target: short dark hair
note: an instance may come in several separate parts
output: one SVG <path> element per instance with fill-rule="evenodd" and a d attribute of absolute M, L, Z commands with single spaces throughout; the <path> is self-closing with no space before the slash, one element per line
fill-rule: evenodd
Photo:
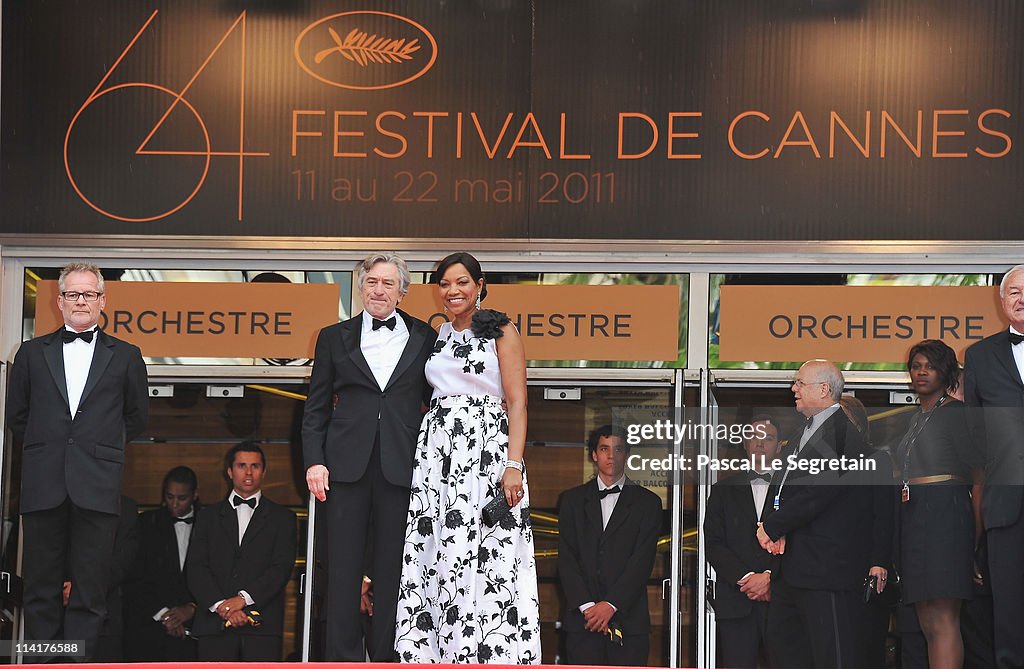
<path fill-rule="evenodd" d="M 432 272 L 429 279 L 431 284 L 439 284 L 447 270 L 452 266 L 458 264 L 464 265 L 475 282 L 479 282 L 484 276 L 480 263 L 476 258 L 467 252 L 457 252 L 449 255 L 441 260 Z M 480 301 L 485 300 L 487 293 L 486 279 L 480 293 Z"/>
<path fill-rule="evenodd" d="M 196 492 L 198 486 L 197 477 L 194 471 L 190 468 L 186 466 L 177 466 L 168 471 L 165 475 L 163 480 L 161 492 L 166 493 L 168 485 L 172 482 L 184 484 L 190 488 L 192 492 Z"/>
<path fill-rule="evenodd" d="M 259 454 L 264 470 L 266 467 L 266 460 L 264 452 L 257 442 L 251 440 L 247 440 L 239 443 L 232 447 L 225 455 L 225 470 L 230 470 L 233 466 L 236 454 L 240 452 L 254 452 Z"/>
<path fill-rule="evenodd" d="M 620 438 L 623 442 L 627 451 L 631 450 L 627 438 L 626 431 L 620 426 L 604 425 L 597 428 L 590 433 L 587 444 L 589 456 L 593 456 L 596 452 L 599 440 L 602 438 L 614 436 Z"/>
<path fill-rule="evenodd" d="M 909 352 L 907 360 L 907 370 L 910 371 L 915 356 L 919 354 L 924 355 L 931 365 L 936 369 L 945 388 L 956 390 L 959 385 L 960 370 L 955 351 L 941 340 L 931 339 L 926 339 L 914 345 Z"/>

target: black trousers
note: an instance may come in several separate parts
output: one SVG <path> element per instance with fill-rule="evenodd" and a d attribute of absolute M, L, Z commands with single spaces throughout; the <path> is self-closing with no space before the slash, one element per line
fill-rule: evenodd
<path fill-rule="evenodd" d="M 567 659 L 570 664 L 598 666 L 629 666 L 640 667 L 648 665 L 649 645 L 649 634 L 625 635 L 621 646 L 610 641 L 606 635 L 581 630 L 568 632 L 566 641 Z"/>
<path fill-rule="evenodd" d="M 859 591 L 816 590 L 792 587 L 781 578 L 772 579 L 772 598 L 768 610 L 767 633 L 769 654 L 772 666 L 788 669 L 861 669 L 866 638 L 864 627 L 863 603 Z"/>
<path fill-rule="evenodd" d="M 198 644 L 198 660 L 205 662 L 217 661 L 222 662 L 242 661 L 277 662 L 281 661 L 282 647 L 282 637 L 269 635 L 240 634 L 228 632 L 224 634 L 199 637 Z"/>
<path fill-rule="evenodd" d="M 720 661 L 719 666 L 729 669 L 756 669 L 762 665 L 761 657 L 766 641 L 768 603 L 764 602 L 752 602 L 753 608 L 749 614 L 740 618 L 716 620 L 717 636 L 717 648 Z"/>
<path fill-rule="evenodd" d="M 1007 527 L 987 528 L 988 561 L 992 594 L 996 667 L 1003 669 L 1021 669 L 1024 665 L 1024 634 L 1020 633 L 1024 625 L 1024 540 L 1024 509 L 1022 509 L 1014 523 Z"/>
<path fill-rule="evenodd" d="M 326 660 L 331 661 L 363 662 L 367 652 L 373 662 L 395 661 L 395 622 L 410 493 L 409 488 L 395 485 L 386 480 L 381 469 L 379 433 L 366 472 L 359 481 L 352 483 L 331 482 L 327 495 L 328 539 L 328 595 Z M 371 577 L 374 606 L 370 636 L 364 648 L 362 636 L 362 615 L 359 610 L 363 574 Z M 372 545 L 368 546 L 368 536 L 372 538 Z"/>
<path fill-rule="evenodd" d="M 92 660 L 107 612 L 107 593 L 116 532 L 119 520 L 118 515 L 82 509 L 66 498 L 60 506 L 51 509 L 23 514 L 24 546 L 23 572 L 24 590 L 25 638 L 35 640 L 79 640 L 85 642 L 85 661 Z M 65 611 L 62 600 L 62 587 L 65 579 L 73 582 L 69 602 Z"/>

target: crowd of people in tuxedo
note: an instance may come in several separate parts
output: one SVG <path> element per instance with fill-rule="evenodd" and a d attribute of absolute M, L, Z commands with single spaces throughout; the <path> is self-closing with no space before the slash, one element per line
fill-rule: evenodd
<path fill-rule="evenodd" d="M 1024 264 L 1005 273 L 998 291 L 1010 327 L 968 347 L 962 371 L 954 351 L 940 340 L 924 340 L 911 347 L 906 364 L 918 403 L 903 439 L 887 448 L 874 447 L 864 406 L 843 394 L 844 378 L 837 366 L 827 360 L 810 360 L 801 366 L 791 385 L 797 411 L 807 420 L 783 442 L 775 416 L 754 416 L 760 435 L 744 445 L 753 462 L 786 462 L 721 481 L 712 487 L 703 527 L 707 557 L 715 572 L 714 607 L 721 667 L 837 668 L 885 667 L 887 631 L 894 617 L 901 642 L 901 665 L 907 668 L 1024 667 L 1024 512 Z M 845 457 L 869 458 L 876 464 L 866 472 L 823 471 L 812 475 L 797 465 L 803 460 Z"/>
<path fill-rule="evenodd" d="M 992 595 L 991 665 L 1024 667 L 1024 570 L 1024 494 L 1024 265 L 1005 274 L 999 293 L 1011 327 L 969 348 L 963 374 L 950 347 L 931 339 L 913 346 L 906 365 L 921 403 L 904 439 L 886 455 L 872 446 L 864 410 L 843 396 L 844 376 L 831 361 L 809 360 L 791 383 L 797 410 L 807 421 L 782 447 L 774 416 L 755 417 L 759 438 L 747 442 L 748 455 L 800 460 L 863 456 L 879 464 L 869 473 L 783 467 L 722 481 L 711 492 L 703 531 L 709 560 L 717 572 L 715 608 L 725 666 L 878 667 L 889 616 L 864 603 L 901 587 L 905 666 L 960 667 L 965 655 L 961 613 L 982 583 Z M 327 660 L 526 664 L 540 663 L 540 614 L 526 466 L 526 364 L 522 340 L 506 314 L 481 307 L 488 290 L 480 262 L 466 252 L 441 259 L 430 278 L 448 317 L 438 332 L 397 308 L 411 284 L 407 264 L 395 254 L 371 254 L 355 268 L 363 312 L 320 331 L 301 427 L 306 484 L 327 517 Z M 196 476 L 187 466 L 170 470 L 163 481 L 161 508 L 138 515 L 133 502 L 120 494 L 125 447 L 144 427 L 148 411 L 147 372 L 139 349 L 97 329 L 106 301 L 102 272 L 92 263 L 71 263 L 60 272 L 57 303 L 65 325 L 22 344 L 11 367 L 6 418 L 16 441 L 23 445 L 22 493 L 25 639 L 84 641 L 84 659 L 127 659 L 280 660 L 285 597 L 296 551 L 296 516 L 262 493 L 267 460 L 258 443 L 242 442 L 229 449 L 222 468 L 231 489 L 226 498 L 199 509 Z M 560 506 L 559 573 L 567 604 L 564 626 L 570 663 L 645 665 L 650 626 L 646 593 L 662 518 L 659 498 L 624 476 L 629 446 L 621 429 L 605 425 L 590 436 L 587 450 L 598 471 L 594 480 L 564 493 Z M 967 636 L 985 641 L 984 624 Z"/>

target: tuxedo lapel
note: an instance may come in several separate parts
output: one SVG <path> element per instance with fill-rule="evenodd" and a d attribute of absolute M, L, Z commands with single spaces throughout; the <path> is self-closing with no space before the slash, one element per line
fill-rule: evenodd
<path fill-rule="evenodd" d="M 53 333 L 45 344 L 44 353 L 44 357 L 52 377 L 63 399 L 66 411 L 70 412 L 70 405 L 67 388 L 67 381 L 65 375 L 62 342 L 61 329 Z"/>
<path fill-rule="evenodd" d="M 357 368 L 362 371 L 376 386 L 377 382 L 361 350 L 362 313 L 343 324 L 341 331 L 341 335 L 349 356 Z"/>
<path fill-rule="evenodd" d="M 229 501 L 225 500 L 222 504 L 221 514 L 222 536 L 229 538 L 231 542 L 230 546 L 232 550 L 237 549 L 239 545 L 239 528 L 238 524 L 237 513 Z"/>
<path fill-rule="evenodd" d="M 97 330 L 97 340 L 94 349 L 92 360 L 87 378 L 79 404 L 79 408 L 84 404 L 91 391 L 95 388 L 113 357 L 113 342 L 101 331 Z"/>
<path fill-rule="evenodd" d="M 623 486 L 608 523 L 604 531 L 605 536 L 609 536 L 614 532 L 625 522 L 629 515 L 634 502 L 636 489 L 635 485 L 627 483 Z"/>
<path fill-rule="evenodd" d="M 597 484 L 595 478 L 588 486 L 584 500 L 584 516 L 587 522 L 597 530 L 598 537 L 603 529 L 603 521 L 600 501 L 597 495 Z"/>
<path fill-rule="evenodd" d="M 1001 367 L 1007 370 L 1007 372 L 1014 381 L 1018 388 L 1024 388 L 1024 383 L 1012 352 L 1012 345 L 1009 340 L 1009 330 L 1003 330 L 995 344 L 995 352 Z"/>
<path fill-rule="evenodd" d="M 386 385 L 385 390 L 391 386 L 404 372 L 413 362 L 424 341 L 425 336 L 419 328 L 414 328 L 411 322 L 411 318 L 399 309 L 397 312 L 405 322 L 409 333 L 409 338 L 402 354 L 391 376 Z"/>
<path fill-rule="evenodd" d="M 241 549 L 247 548 L 264 527 L 267 521 L 268 513 L 265 505 L 266 499 L 262 497 L 260 502 L 256 507 L 244 534 L 242 537 Z"/>

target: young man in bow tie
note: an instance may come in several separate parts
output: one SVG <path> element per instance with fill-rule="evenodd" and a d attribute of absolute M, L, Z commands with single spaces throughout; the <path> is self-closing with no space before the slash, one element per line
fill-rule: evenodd
<path fill-rule="evenodd" d="M 964 402 L 969 407 L 968 420 L 974 446 L 986 456 L 985 479 L 982 501 L 983 525 L 987 533 L 990 578 L 993 597 L 996 664 L 999 668 L 1024 666 L 1024 636 L 1019 632 L 1024 625 L 1024 570 L 1020 567 L 1024 549 L 1024 425 L 1024 265 L 1017 265 L 1007 272 L 1000 283 L 999 296 L 1009 327 L 973 345 L 966 351 L 964 369 Z"/>
<path fill-rule="evenodd" d="M 626 478 L 625 467 L 629 450 L 625 432 L 621 428 L 606 425 L 591 432 L 587 449 L 599 473 L 592 481 L 563 493 L 559 513 L 559 547 L 558 570 L 568 609 L 563 617 L 567 634 L 567 660 L 570 664 L 644 666 L 648 664 L 650 622 L 646 586 L 653 567 L 662 517 L 660 500 L 657 495 Z"/>
<path fill-rule="evenodd" d="M 225 456 L 226 474 L 232 485 L 228 498 L 199 512 L 194 528 L 186 567 L 189 587 L 199 605 L 192 631 L 199 641 L 198 661 L 281 661 L 284 614 L 284 593 L 293 570 L 296 554 L 296 519 L 294 513 L 268 499 L 260 490 L 267 467 L 264 453 L 256 443 L 247 441 L 232 447 Z"/>
<path fill-rule="evenodd" d="M 708 500 L 703 528 L 707 559 L 716 572 L 714 607 L 720 660 L 720 666 L 732 669 L 759 667 L 765 641 L 768 602 L 770 598 L 772 557 L 762 549 L 755 535 L 758 523 L 772 502 L 767 499 L 772 470 L 760 471 L 762 463 L 770 467 L 778 460 L 780 448 L 778 423 L 769 415 L 757 415 L 749 423 L 754 429 L 753 437 L 744 440 L 744 449 L 755 470 L 732 476 L 713 485 Z"/>
<path fill-rule="evenodd" d="M 23 584 L 26 640 L 85 640 L 85 661 L 92 659 L 105 616 L 110 564 L 118 522 L 122 473 L 126 445 L 143 430 L 148 414 L 148 384 L 146 368 L 138 348 L 97 329 L 106 302 L 104 279 L 95 264 L 79 262 L 64 266 L 59 275 L 57 304 L 65 323 L 59 330 L 23 343 L 11 367 L 6 418 L 15 440 L 23 444 L 21 504 L 24 533 Z M 74 583 L 66 611 L 62 604 L 62 585 L 65 575 Z"/>
<path fill-rule="evenodd" d="M 375 662 L 395 661 L 395 622 L 415 447 L 424 405 L 429 404 L 430 390 L 423 370 L 438 334 L 425 323 L 397 309 L 411 282 L 405 260 L 393 255 L 375 253 L 356 266 L 356 279 L 364 310 L 351 319 L 323 328 L 318 336 L 302 428 L 303 451 L 308 489 L 319 502 L 318 513 L 326 510 L 328 539 L 328 581 L 327 660 L 358 662 L 368 657 Z M 360 607 L 366 554 L 372 555 L 373 604 L 369 638 L 364 645 Z"/>
<path fill-rule="evenodd" d="M 128 660 L 187 662 L 196 660 L 196 642 L 191 636 L 192 625 L 197 609 L 197 603 L 188 588 L 186 580 L 185 563 L 198 509 L 197 478 L 193 470 L 185 466 L 177 466 L 166 473 L 162 486 L 162 503 L 159 508 L 143 513 L 139 518 L 140 547 L 137 570 L 139 577 L 132 594 L 127 622 Z"/>

